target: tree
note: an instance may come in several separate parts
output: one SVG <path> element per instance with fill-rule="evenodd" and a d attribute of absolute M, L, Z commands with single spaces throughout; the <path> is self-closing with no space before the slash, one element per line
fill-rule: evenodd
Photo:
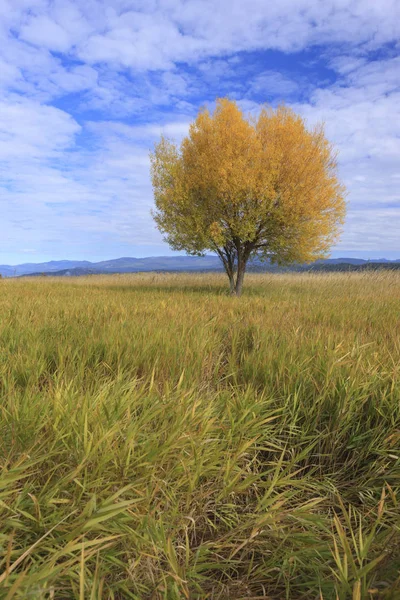
<path fill-rule="evenodd" d="M 337 236 L 345 214 L 344 188 L 337 178 L 336 154 L 325 136 L 322 124 L 308 130 L 302 118 L 286 107 L 262 110 L 257 119 L 246 118 L 235 102 L 225 99 L 218 99 L 213 115 L 207 110 L 201 110 L 180 147 L 162 137 L 151 156 L 151 171 L 156 207 L 153 216 L 159 228 L 172 248 L 194 255 L 203 255 L 207 250 L 217 253 L 229 278 L 231 293 L 240 296 L 248 260 L 256 256 L 280 264 L 296 262 L 309 262 L 325 257 Z"/>

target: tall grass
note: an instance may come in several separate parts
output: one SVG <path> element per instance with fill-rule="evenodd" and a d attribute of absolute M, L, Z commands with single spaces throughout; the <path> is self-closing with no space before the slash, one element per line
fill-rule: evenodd
<path fill-rule="evenodd" d="M 329 599 L 400 598 L 400 273 L 249 275 L 243 298 L 227 297 L 222 275 L 136 275 L 62 279 L 2 280 L 0 287 L 0 463 L 0 598 L 109 599 Z"/>

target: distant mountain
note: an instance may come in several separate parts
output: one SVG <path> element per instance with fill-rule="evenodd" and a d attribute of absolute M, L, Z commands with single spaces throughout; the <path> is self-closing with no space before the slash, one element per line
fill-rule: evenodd
<path fill-rule="evenodd" d="M 81 261 L 72 261 L 66 260 L 41 263 L 28 263 L 14 266 L 6 265 L 0 265 L 0 274 L 4 277 L 10 277 L 32 275 L 77 275 L 99 273 L 123 273 L 149 271 L 188 271 L 217 270 L 221 269 L 221 264 L 219 258 L 211 255 L 202 257 L 184 256 L 150 257 L 142 258 L 125 257 L 104 261 L 97 262 Z"/>
<path fill-rule="evenodd" d="M 221 268 L 219 257 L 208 255 L 203 257 L 189 256 L 145 257 L 147 258 L 130 258 L 128 257 L 95 263 L 91 265 L 91 268 L 95 268 L 104 272 L 134 272 L 143 271 L 174 270 L 202 270 L 217 269 Z"/>
<path fill-rule="evenodd" d="M 338 272 L 361 271 L 391 270 L 400 270 L 400 261 L 395 261 L 377 262 L 373 261 L 367 262 L 361 263 L 362 264 L 340 263 L 330 263 L 309 265 L 306 267 L 298 270 L 309 271 Z"/>
<path fill-rule="evenodd" d="M 78 267 L 87 268 L 93 264 L 88 261 L 77 261 L 61 260 L 59 261 L 53 261 L 42 263 L 26 263 L 19 265 L 12 266 L 6 265 L 0 265 L 0 274 L 4 277 L 10 277 L 40 273 L 48 273 L 65 269 Z"/>
<path fill-rule="evenodd" d="M 207 255 L 203 257 L 183 256 L 168 256 L 139 258 L 125 257 L 99 262 L 62 260 L 42 263 L 27 263 L 13 266 L 7 265 L 0 265 L 0 274 L 4 277 L 10 277 L 32 275 L 76 276 L 80 275 L 114 273 L 128 273 L 150 271 L 222 271 L 222 264 L 217 256 Z M 400 267 L 400 259 L 392 261 L 385 259 L 373 260 L 369 261 L 362 259 L 344 257 L 317 261 L 310 265 L 294 265 L 282 268 L 256 259 L 248 266 L 250 271 L 265 271 L 274 272 L 278 271 L 329 270 L 347 270 L 391 267 L 396 268 Z"/>
<path fill-rule="evenodd" d="M 368 260 L 356 258 L 336 258 L 332 259 L 328 259 L 316 261 L 314 264 L 341 264 L 346 263 L 344 264 L 360 265 L 374 263 L 378 263 L 380 264 L 387 263 L 391 264 L 396 263 L 400 263 L 400 259 L 393 260 L 389 260 L 385 258 L 373 259 Z"/>

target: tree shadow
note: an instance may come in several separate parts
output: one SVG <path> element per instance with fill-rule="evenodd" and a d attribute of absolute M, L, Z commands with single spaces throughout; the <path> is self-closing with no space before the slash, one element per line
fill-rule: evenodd
<path fill-rule="evenodd" d="M 191 295 L 209 295 L 230 297 L 229 287 L 225 287 L 209 286 L 205 285 L 201 286 L 179 285 L 178 284 L 161 286 L 155 285 L 140 285 L 137 284 L 133 285 L 127 285 L 93 286 L 104 290 L 105 286 L 106 289 L 120 292 L 133 293 L 161 294 L 170 293 L 175 293 Z"/>
<path fill-rule="evenodd" d="M 169 285 L 162 285 L 142 283 L 144 284 L 135 283 L 131 285 L 127 284 L 123 285 L 114 284 L 110 285 L 94 285 L 93 287 L 104 290 L 105 288 L 116 292 L 123 292 L 127 294 L 139 294 L 158 295 L 162 296 L 170 293 L 191 296 L 207 296 L 231 298 L 236 299 L 237 296 L 230 294 L 229 285 L 188 285 L 176 283 Z M 266 295 L 266 289 L 260 286 L 252 285 L 244 286 L 241 298 L 252 297 L 261 297 Z"/>

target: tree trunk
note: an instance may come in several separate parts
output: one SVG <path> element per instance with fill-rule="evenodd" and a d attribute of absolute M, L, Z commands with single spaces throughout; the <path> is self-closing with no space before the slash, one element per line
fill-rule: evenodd
<path fill-rule="evenodd" d="M 228 274 L 230 285 L 230 293 L 231 295 L 235 295 L 235 283 L 234 276 L 233 272 L 229 273 Z"/>
<path fill-rule="evenodd" d="M 226 260 L 223 260 L 223 265 L 226 273 L 229 279 L 230 287 L 230 294 L 233 295 L 236 293 L 235 290 L 235 282 L 234 271 L 231 267 Z"/>
<path fill-rule="evenodd" d="M 226 269 L 226 272 L 229 278 L 229 284 L 231 296 L 232 296 L 236 293 L 235 290 L 235 276 L 233 272 Z"/>
<path fill-rule="evenodd" d="M 235 292 L 236 296 L 240 296 L 242 292 L 242 290 L 244 278 L 246 267 L 246 261 L 242 259 L 242 260 L 238 261 L 237 277 L 236 278 Z"/>
<path fill-rule="evenodd" d="M 216 250 L 223 264 L 226 273 L 229 279 L 230 287 L 230 295 L 236 295 L 235 282 L 235 258 L 233 254 L 232 250 L 227 247 L 224 247 L 223 250 L 217 247 Z"/>

